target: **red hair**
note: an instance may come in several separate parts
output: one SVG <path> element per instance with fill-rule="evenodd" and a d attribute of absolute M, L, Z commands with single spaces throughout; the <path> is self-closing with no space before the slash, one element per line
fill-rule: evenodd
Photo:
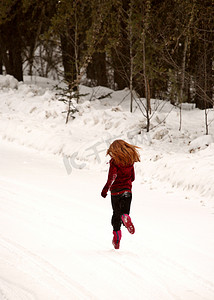
<path fill-rule="evenodd" d="M 119 165 L 126 166 L 134 164 L 134 162 L 139 162 L 140 160 L 140 155 L 137 149 L 139 149 L 139 147 L 132 145 L 122 140 L 115 140 L 110 146 L 108 150 L 107 151 L 107 155 L 109 154 L 113 160 L 116 165 Z"/>

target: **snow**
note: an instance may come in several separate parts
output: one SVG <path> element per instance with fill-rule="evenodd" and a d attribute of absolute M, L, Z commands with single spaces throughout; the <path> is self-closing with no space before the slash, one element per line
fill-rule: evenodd
<path fill-rule="evenodd" d="M 75 170 L 68 176 L 60 158 L 48 155 L 3 141 L 0 142 L 0 161 L 2 171 L 0 189 L 1 196 L 0 223 L 1 228 L 0 245 L 0 266 L 1 270 L 0 287 L 0 299 L 20 300 L 25 299 L 123 299 L 146 299 L 150 300 L 169 299 L 214 299 L 214 248 L 213 231 L 214 219 L 208 208 L 202 208 L 199 202 L 199 196 L 190 197 L 188 193 L 166 187 L 157 182 L 141 184 L 139 177 L 134 184 L 131 214 L 137 232 L 132 236 L 122 228 L 123 233 L 120 250 L 113 250 L 111 243 L 112 236 L 110 198 L 104 199 L 100 197 L 100 191 L 106 179 L 106 172 L 83 170 Z"/>
<path fill-rule="evenodd" d="M 201 136 L 197 138 L 190 142 L 190 150 L 188 151 L 192 152 L 197 150 L 204 149 L 214 143 L 214 139 L 213 136 L 209 135 L 203 135 L 205 136 Z"/>
<path fill-rule="evenodd" d="M 18 300 L 33 299 L 46 300 L 94 299 L 199 300 L 203 299 L 210 300 L 214 298 L 214 241 L 213 237 L 214 221 L 213 217 L 214 195 L 214 141 L 214 115 L 213 110 L 209 110 L 209 136 L 204 135 L 205 129 L 203 112 L 194 108 L 182 110 L 182 130 L 179 131 L 179 109 L 172 106 L 167 102 L 153 100 L 152 106 L 157 108 L 155 114 L 151 120 L 151 132 L 145 133 L 146 121 L 135 103 L 133 114 L 129 112 L 129 90 L 115 91 L 101 87 L 92 88 L 81 86 L 81 93 L 89 93 L 77 105 L 78 111 L 75 119 L 65 124 L 65 104 L 58 101 L 55 95 L 54 82 L 39 78 L 25 78 L 25 83 L 14 84 L 14 78 L 8 77 L 6 86 L 3 79 L 0 75 L 0 163 L 1 167 L 0 182 L 0 299 Z M 104 155 L 108 146 L 114 138 L 122 138 L 141 147 L 141 163 L 135 164 L 136 180 L 133 187 L 133 198 L 131 214 L 137 232 L 132 236 L 123 228 L 121 246 L 120 250 L 114 250 L 111 243 L 112 237 L 110 195 L 105 200 L 99 195 L 107 177 L 108 158 Z M 110 94 L 106 99 L 101 96 Z"/>
<path fill-rule="evenodd" d="M 0 86 L 1 90 L 3 88 L 7 88 L 16 89 L 18 86 L 18 80 L 14 78 L 14 77 L 10 75 L 5 75 L 7 76 L 0 75 Z"/>
<path fill-rule="evenodd" d="M 63 158 L 65 165 L 69 172 L 74 168 L 80 168 L 107 170 L 107 163 L 108 159 L 105 155 L 106 148 L 116 138 L 124 139 L 131 143 L 136 144 L 142 148 L 142 163 L 137 168 L 137 172 L 144 178 L 148 176 L 151 180 L 156 179 L 169 183 L 173 187 L 178 187 L 184 190 L 195 190 L 208 198 L 202 202 L 212 206 L 214 197 L 214 186 L 213 182 L 214 166 L 213 158 L 214 152 L 214 113 L 211 109 L 208 114 L 209 130 L 209 135 L 205 137 L 204 112 L 197 109 L 188 110 L 185 108 L 182 112 L 182 130 L 179 132 L 179 108 L 172 106 L 169 102 L 158 100 L 152 100 L 152 111 L 155 112 L 151 120 L 151 132 L 146 133 L 146 121 L 135 102 L 133 109 L 134 113 L 129 112 L 130 95 L 128 90 L 115 91 L 102 87 L 92 88 L 84 86 L 80 86 L 80 94 L 88 94 L 81 98 L 79 102 L 75 104 L 78 110 L 75 114 L 75 120 L 70 119 L 69 123 L 65 124 L 65 116 L 62 112 L 66 110 L 66 104 L 57 100 L 55 86 L 57 82 L 38 77 L 25 77 L 26 83 L 19 83 L 15 89 L 13 83 L 15 79 L 7 76 L 9 85 L 0 89 L 0 136 L 4 139 L 48 153 L 59 155 Z M 0 86 L 5 80 L 4 76 L 0 76 Z M 102 99 L 103 95 L 110 95 Z"/>

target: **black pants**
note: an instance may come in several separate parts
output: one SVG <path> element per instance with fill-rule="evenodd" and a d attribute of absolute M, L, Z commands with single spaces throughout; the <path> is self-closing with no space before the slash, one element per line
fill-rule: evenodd
<path fill-rule="evenodd" d="M 124 214 L 129 214 L 130 210 L 131 203 L 132 197 L 132 193 L 130 192 L 124 192 L 123 194 L 117 195 L 111 195 L 111 200 L 113 212 L 111 223 L 113 227 L 113 230 L 117 231 L 120 230 L 122 222 L 121 217 Z"/>

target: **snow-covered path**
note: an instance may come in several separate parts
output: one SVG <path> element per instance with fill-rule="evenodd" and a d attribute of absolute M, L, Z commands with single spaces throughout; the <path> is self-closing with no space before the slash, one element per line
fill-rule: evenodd
<path fill-rule="evenodd" d="M 0 141 L 0 270 L 0 300 L 71 300 L 75 299 L 138 300 L 214 300 L 214 217 L 212 209 L 201 206 L 199 199 L 185 192 L 175 190 L 156 182 L 142 183 L 142 178 L 137 178 L 133 188 L 133 200 L 131 213 L 136 229 L 135 235 L 129 235 L 124 228 L 120 250 L 114 250 L 111 244 L 112 237 L 110 197 L 103 199 L 99 196 L 106 179 L 107 173 L 84 170 L 73 170 L 71 174 L 67 174 L 61 158 L 39 153 L 4 141 Z"/>

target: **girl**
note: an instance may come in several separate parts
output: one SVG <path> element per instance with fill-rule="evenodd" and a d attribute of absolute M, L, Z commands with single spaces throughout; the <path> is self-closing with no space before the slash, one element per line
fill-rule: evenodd
<path fill-rule="evenodd" d="M 136 231 L 129 215 L 131 202 L 132 198 L 132 183 L 135 179 L 134 166 L 134 162 L 140 162 L 140 156 L 137 150 L 139 147 L 131 145 L 126 142 L 122 140 L 115 140 L 110 146 L 106 153 L 111 157 L 107 183 L 105 185 L 100 195 L 105 198 L 109 189 L 111 192 L 111 201 L 113 212 L 111 223 L 113 227 L 113 240 L 112 242 L 115 249 L 119 249 L 121 237 L 122 237 L 121 230 L 121 223 L 125 226 L 132 235 Z"/>

